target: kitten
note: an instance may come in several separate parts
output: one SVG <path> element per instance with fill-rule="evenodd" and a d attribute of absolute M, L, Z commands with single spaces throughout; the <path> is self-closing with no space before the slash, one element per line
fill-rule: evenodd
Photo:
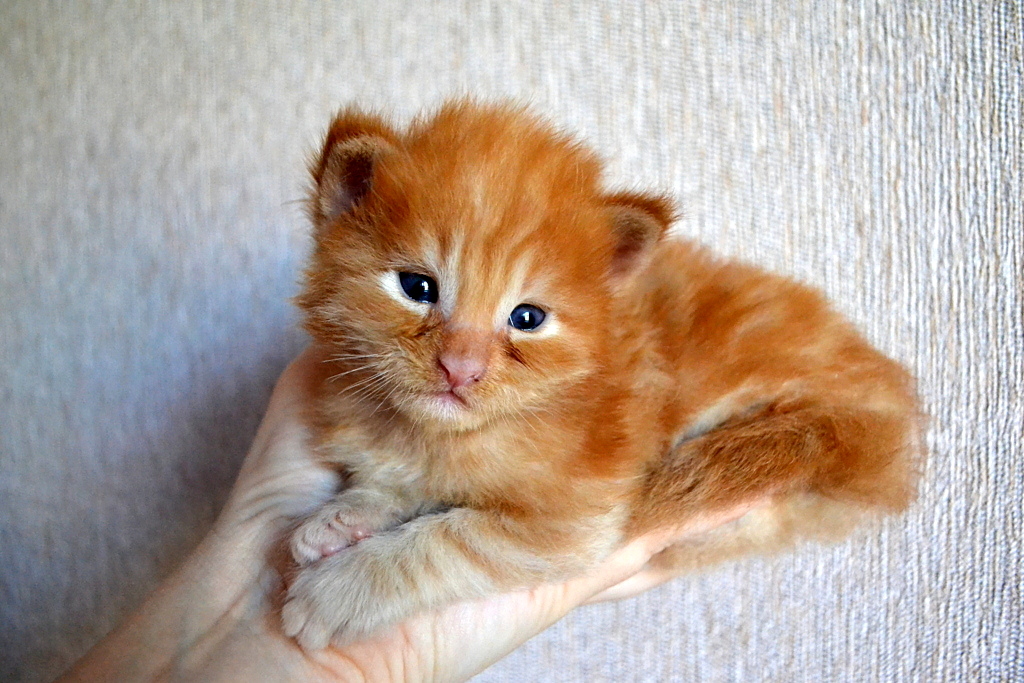
<path fill-rule="evenodd" d="M 582 574 L 630 538 L 706 513 L 764 497 L 772 503 L 694 544 L 672 547 L 655 560 L 678 570 L 843 530 L 869 510 L 901 511 L 913 497 L 920 419 L 910 376 L 874 349 L 814 291 L 781 277 L 716 258 L 692 243 L 665 237 L 675 211 L 666 197 L 602 189 L 600 162 L 593 153 L 519 107 L 457 101 L 400 132 L 379 118 L 351 109 L 338 114 L 313 165 L 309 211 L 315 231 L 315 249 L 299 301 L 309 334 L 332 354 L 313 420 L 318 451 L 346 475 L 346 489 L 297 528 L 290 544 L 299 569 L 282 612 L 286 631 L 308 649 L 357 639 L 424 609 Z"/>

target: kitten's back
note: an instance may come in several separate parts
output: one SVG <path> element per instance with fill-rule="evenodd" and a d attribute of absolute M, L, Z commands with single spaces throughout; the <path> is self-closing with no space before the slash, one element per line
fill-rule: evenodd
<path fill-rule="evenodd" d="M 911 376 L 898 364 L 871 347 L 844 318 L 831 309 L 820 293 L 793 281 L 743 264 L 719 260 L 691 242 L 669 241 L 660 246 L 644 281 L 642 316 L 654 327 L 660 373 L 667 367 L 676 380 L 675 391 L 666 403 L 661 421 L 676 428 L 670 448 L 648 464 L 645 479 L 636 496 L 630 532 L 635 534 L 766 495 L 774 503 L 717 533 L 698 549 L 675 548 L 664 556 L 675 566 L 695 566 L 743 553 L 768 550 L 804 537 L 829 537 L 845 531 L 867 511 L 901 511 L 913 498 L 920 458 L 920 419 Z"/>

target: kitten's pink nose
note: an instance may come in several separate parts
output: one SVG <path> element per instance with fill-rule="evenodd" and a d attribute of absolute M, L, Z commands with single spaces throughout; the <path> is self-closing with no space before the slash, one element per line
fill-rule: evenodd
<path fill-rule="evenodd" d="M 453 389 L 469 385 L 478 381 L 482 378 L 486 370 L 486 360 L 478 356 L 446 353 L 440 356 L 438 360 L 441 367 L 451 388 Z"/>

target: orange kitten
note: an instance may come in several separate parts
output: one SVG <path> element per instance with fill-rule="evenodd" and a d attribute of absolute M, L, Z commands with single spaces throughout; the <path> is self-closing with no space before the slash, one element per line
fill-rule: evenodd
<path fill-rule="evenodd" d="M 333 355 L 315 416 L 318 450 L 347 475 L 345 490 L 296 529 L 291 548 L 300 566 L 283 612 L 286 631 L 309 649 L 358 638 L 424 609 L 582 574 L 631 537 L 746 501 L 769 499 L 772 504 L 708 536 L 702 544 L 672 547 L 657 559 L 676 570 L 845 528 L 868 510 L 902 510 L 913 497 L 919 415 L 910 376 L 871 347 L 813 290 L 751 267 L 719 260 L 694 244 L 664 237 L 674 215 L 670 200 L 660 196 L 603 190 L 600 163 L 593 153 L 518 107 L 454 102 L 401 133 L 376 117 L 347 109 L 334 120 L 313 170 L 309 205 L 317 242 L 300 302 L 308 332 Z"/>

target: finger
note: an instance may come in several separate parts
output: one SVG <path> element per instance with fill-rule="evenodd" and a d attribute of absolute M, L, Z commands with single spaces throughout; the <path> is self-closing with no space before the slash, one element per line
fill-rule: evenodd
<path fill-rule="evenodd" d="M 303 402 L 308 402 L 315 392 L 316 387 L 329 376 L 331 371 L 327 364 L 329 357 L 328 351 L 319 345 L 313 344 L 308 347 L 302 352 L 286 367 L 278 381 L 274 394 L 280 394 L 294 397 Z"/>
<path fill-rule="evenodd" d="M 738 504 L 732 507 L 696 516 L 678 527 L 661 529 L 646 534 L 614 552 L 597 569 L 586 576 L 555 586 L 540 587 L 534 591 L 555 591 L 546 597 L 552 601 L 553 612 L 567 611 L 577 605 L 592 601 L 597 596 L 603 594 L 614 595 L 621 592 L 623 596 L 635 594 L 644 586 L 652 587 L 672 578 L 672 571 L 649 568 L 647 562 L 654 556 L 672 544 L 699 536 L 738 519 L 754 508 L 764 503 L 764 499 L 756 499 Z M 627 581 L 632 581 L 622 589 L 612 592 L 613 588 Z"/>
<path fill-rule="evenodd" d="M 663 529 L 645 536 L 647 547 L 651 552 L 650 557 L 673 544 L 695 539 L 714 530 L 736 521 L 751 511 L 766 504 L 770 498 L 759 498 L 740 503 L 732 507 L 707 513 L 693 518 L 683 525 L 675 529 Z M 616 600 L 634 596 L 668 581 L 679 574 L 669 567 L 658 567 L 647 564 L 634 574 L 617 584 L 610 586 L 589 598 L 588 603 Z"/>
<path fill-rule="evenodd" d="M 668 581 L 678 575 L 676 572 L 651 567 L 647 567 L 621 582 L 610 587 L 598 593 L 587 600 L 586 604 L 620 600 L 636 596 Z"/>
<path fill-rule="evenodd" d="M 286 520 L 307 514 L 328 499 L 337 489 L 338 475 L 319 461 L 311 447 L 305 412 L 311 404 L 316 388 L 327 370 L 324 363 L 325 353 L 316 347 L 310 347 L 300 354 L 283 372 L 271 397 L 268 407 L 221 518 L 230 521 L 246 520 L 257 516 L 263 519 Z"/>
<path fill-rule="evenodd" d="M 617 550 L 588 575 L 571 580 L 562 584 L 537 587 L 533 592 L 539 601 L 546 602 L 549 610 L 557 619 L 578 605 L 586 603 L 593 597 L 627 580 L 642 570 L 652 555 L 665 546 L 659 537 L 651 536 L 638 539 Z"/>
<path fill-rule="evenodd" d="M 249 469 L 267 465 L 266 460 L 284 460 L 289 462 L 314 460 L 308 445 L 308 435 L 305 412 L 312 402 L 318 385 L 327 371 L 322 361 L 326 355 L 320 348 L 310 346 L 287 366 L 278 381 L 273 392 L 266 412 L 242 469 L 243 474 Z"/>

